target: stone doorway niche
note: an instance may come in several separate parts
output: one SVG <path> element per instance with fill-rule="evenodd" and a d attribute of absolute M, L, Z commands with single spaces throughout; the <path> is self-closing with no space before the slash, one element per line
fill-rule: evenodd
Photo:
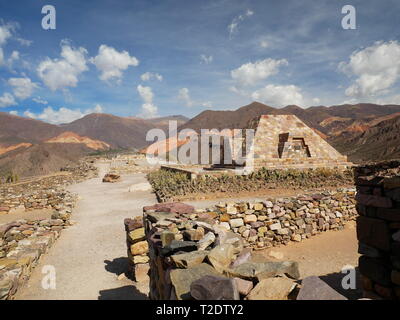
<path fill-rule="evenodd" d="M 297 158 L 307 158 L 311 157 L 308 145 L 305 142 L 304 137 L 299 137 L 293 136 L 289 133 L 283 133 L 279 135 L 279 139 L 278 150 L 279 158 L 285 159 L 290 158 L 290 159 Z"/>

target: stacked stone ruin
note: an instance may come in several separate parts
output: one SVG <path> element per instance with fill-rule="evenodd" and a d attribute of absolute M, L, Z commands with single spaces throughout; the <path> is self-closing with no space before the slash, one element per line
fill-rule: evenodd
<path fill-rule="evenodd" d="M 127 248 L 128 262 L 128 269 L 127 274 L 128 278 L 137 282 L 147 281 L 148 279 L 149 264 L 148 263 L 149 259 L 148 254 L 148 244 L 146 240 L 145 232 L 143 224 L 143 217 L 137 217 L 133 219 L 128 218 L 124 220 L 124 223 L 126 235 Z"/>
<path fill-rule="evenodd" d="M 400 300 L 400 161 L 391 161 L 377 164 L 367 165 L 355 169 L 355 180 L 357 188 L 357 210 L 359 214 L 357 221 L 357 234 L 359 242 L 359 252 L 361 256 L 359 260 L 359 270 L 362 276 L 364 294 L 366 298 Z"/>
<path fill-rule="evenodd" d="M 345 191 L 311 195 L 282 199 L 272 199 L 261 202 L 234 202 L 221 204 L 209 209 L 196 210 L 191 206 L 180 203 L 163 203 L 143 208 L 144 236 L 142 231 L 139 241 L 147 240 L 148 248 L 150 287 L 150 299 L 182 300 L 191 299 L 296 299 L 311 299 L 317 287 L 326 295 L 320 296 L 329 299 L 346 299 L 316 277 L 305 280 L 306 285 L 299 288 L 295 280 L 299 278 L 298 263 L 291 261 L 279 261 L 252 262 L 252 250 L 303 240 L 324 231 L 342 229 L 346 222 L 356 218 L 354 190 Z M 132 225 L 127 230 L 142 227 L 140 223 L 127 219 L 124 225 Z M 132 263 L 131 272 L 136 268 Z M 128 241 L 128 247 L 133 242 Z M 128 251 L 128 257 L 132 254 Z"/>
<path fill-rule="evenodd" d="M 71 200 L 69 203 L 53 213 L 49 219 L 32 220 L 28 219 L 17 220 L 6 224 L 0 225 L 0 300 L 6 300 L 13 299 L 18 289 L 28 280 L 33 269 L 38 263 L 41 256 L 45 254 L 59 236 L 62 230 L 70 225 L 70 217 L 74 203 Z"/>

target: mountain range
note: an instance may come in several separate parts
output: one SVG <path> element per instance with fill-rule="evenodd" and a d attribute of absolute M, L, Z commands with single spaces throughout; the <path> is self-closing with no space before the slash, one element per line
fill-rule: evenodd
<path fill-rule="evenodd" d="M 257 102 L 253 102 L 236 110 L 206 110 L 191 119 L 179 115 L 150 119 L 143 119 L 135 117 L 120 117 L 109 114 L 91 114 L 70 123 L 57 125 L 0 112 L 0 176 L 12 171 L 22 176 L 26 176 L 49 173 L 74 162 L 81 157 L 99 150 L 116 149 L 127 149 L 136 150 L 149 144 L 145 139 L 147 131 L 153 128 L 168 129 L 168 120 L 176 120 L 180 129 L 189 128 L 198 131 L 202 129 L 246 128 L 249 121 L 263 114 L 294 114 L 312 128 L 339 151 L 349 156 L 349 160 L 356 162 L 386 159 L 400 158 L 400 105 L 387 105 L 365 104 L 309 107 L 304 109 L 293 105 L 278 109 Z"/>

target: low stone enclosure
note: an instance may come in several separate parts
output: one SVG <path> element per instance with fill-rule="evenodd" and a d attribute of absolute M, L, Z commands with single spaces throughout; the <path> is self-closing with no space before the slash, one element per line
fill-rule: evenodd
<path fill-rule="evenodd" d="M 392 161 L 378 164 L 360 167 L 355 169 L 355 181 L 357 188 L 357 210 L 360 215 L 357 219 L 357 234 L 359 242 L 359 251 L 362 255 L 359 259 L 359 270 L 363 278 L 364 296 L 373 299 L 400 299 L 400 161 Z"/>
<path fill-rule="evenodd" d="M 29 278 L 32 270 L 37 264 L 42 254 L 45 254 L 59 236 L 61 231 L 66 227 L 70 225 L 70 217 L 76 198 L 63 207 L 53 213 L 50 219 L 35 220 L 23 219 L 6 224 L 0 225 L 0 300 L 12 299 L 20 286 L 24 284 Z"/>
<path fill-rule="evenodd" d="M 15 212 L 21 212 L 42 209 L 48 209 L 59 210 L 68 195 L 65 191 L 65 186 L 93 177 L 97 175 L 97 170 L 90 162 L 82 161 L 76 166 L 63 168 L 61 174 L 44 177 L 34 177 L 24 182 L 13 184 L 6 184 L 0 185 L 0 214 L 11 214 Z"/>
<path fill-rule="evenodd" d="M 38 263 L 40 258 L 53 244 L 63 229 L 71 225 L 70 217 L 78 196 L 65 190 L 66 185 L 92 177 L 97 174 L 97 169 L 89 163 L 81 162 L 78 166 L 63 168 L 64 174 L 38 178 L 12 185 L 1 185 L 0 210 L 2 214 L 7 214 L 11 216 L 16 212 L 26 212 L 27 218 L 0 225 L 0 300 L 13 299 L 19 287 L 23 285 L 29 278 L 32 270 Z M 37 209 L 52 209 L 52 214 L 46 219 L 35 220 L 29 218 L 30 211 Z"/>
<path fill-rule="evenodd" d="M 191 206 L 180 203 L 164 203 L 144 208 L 143 221 L 138 218 L 124 220 L 127 233 L 128 256 L 130 263 L 129 275 L 138 281 L 145 279 L 143 273 L 150 269 L 150 299 L 176 300 L 197 299 L 296 299 L 312 299 L 312 288 L 320 287 L 323 292 L 321 298 L 332 299 L 346 299 L 317 277 L 312 277 L 304 281 L 305 285 L 300 290 L 296 281 L 300 277 L 297 262 L 276 262 L 268 261 L 261 263 L 251 262 L 251 251 L 296 241 L 301 241 L 324 231 L 342 229 L 345 223 L 356 218 L 354 190 L 343 190 L 339 192 L 329 192 L 292 198 L 272 199 L 261 202 L 233 202 L 221 204 L 209 209 L 196 210 Z"/>
<path fill-rule="evenodd" d="M 192 179 L 190 172 L 175 171 L 168 169 L 163 169 L 149 173 L 147 177 L 157 197 L 159 202 L 166 202 L 173 201 L 175 197 L 179 197 L 198 194 L 210 194 L 218 192 L 225 192 L 238 193 L 244 191 L 249 191 L 253 192 L 262 190 L 282 188 L 302 190 L 306 189 L 329 188 L 337 188 L 351 186 L 354 184 L 353 172 L 350 168 L 345 170 L 328 168 L 307 169 L 299 170 L 295 169 L 273 170 L 263 168 L 246 175 L 225 174 L 215 175 L 203 175 L 196 179 Z"/>

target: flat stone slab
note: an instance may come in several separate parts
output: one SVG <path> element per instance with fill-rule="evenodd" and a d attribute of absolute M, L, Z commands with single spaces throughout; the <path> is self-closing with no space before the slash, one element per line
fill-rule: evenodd
<path fill-rule="evenodd" d="M 312 276 L 304 278 L 302 282 L 302 286 L 297 297 L 297 300 L 348 300 L 347 298 L 340 294 L 323 281 L 317 276 Z"/>
<path fill-rule="evenodd" d="M 173 255 L 172 254 L 171 259 L 178 268 L 188 268 L 193 267 L 202 263 L 208 254 L 208 251 L 194 251 L 192 252 L 186 253 Z"/>
<path fill-rule="evenodd" d="M 260 280 L 273 277 L 280 275 L 285 274 L 292 278 L 297 279 L 300 277 L 298 266 L 298 263 L 289 261 L 281 262 L 274 262 L 270 261 L 268 262 L 257 263 L 253 262 L 247 262 L 240 265 L 234 268 L 229 269 L 225 271 L 229 276 L 243 278 L 243 279 L 252 280 L 256 279 Z"/>
<path fill-rule="evenodd" d="M 284 277 L 277 277 L 275 278 L 271 278 L 265 279 L 260 281 L 247 297 L 248 300 L 287 300 L 289 295 L 297 285 L 294 281 Z"/>
<path fill-rule="evenodd" d="M 214 268 L 209 265 L 205 263 L 201 264 L 191 268 L 185 269 L 176 269 L 172 270 L 170 274 L 171 282 L 175 290 L 175 293 L 178 300 L 187 300 L 192 298 L 190 292 L 190 287 L 193 282 L 207 275 L 222 276 L 216 272 Z"/>
<path fill-rule="evenodd" d="M 164 212 L 168 212 L 180 214 L 189 214 L 194 213 L 195 209 L 193 206 L 178 202 L 173 202 L 169 203 L 159 203 L 152 206 L 146 206 L 142 209 L 145 211 L 152 210 L 154 210 L 158 212 L 162 211 Z"/>
<path fill-rule="evenodd" d="M 190 292 L 192 297 L 197 300 L 239 300 L 239 294 L 238 290 L 237 285 L 234 279 L 218 276 L 207 275 L 193 282 L 190 287 Z"/>

